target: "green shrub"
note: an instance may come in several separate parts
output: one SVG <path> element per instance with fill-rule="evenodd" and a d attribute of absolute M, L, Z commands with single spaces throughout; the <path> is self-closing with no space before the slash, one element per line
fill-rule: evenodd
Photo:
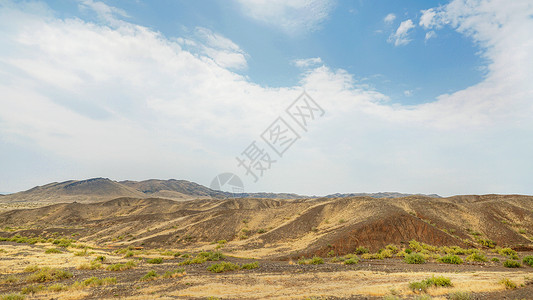
<path fill-rule="evenodd" d="M 418 253 L 410 253 L 412 254 L 408 254 L 404 257 L 404 261 L 408 263 L 409 264 L 422 264 L 426 262 L 425 258 L 420 254 Z"/>
<path fill-rule="evenodd" d="M 489 239 L 478 239 L 478 243 L 482 245 L 483 246 L 490 248 L 494 248 L 496 245 L 497 244 L 493 241 Z"/>
<path fill-rule="evenodd" d="M 254 262 L 252 263 L 244 264 L 240 267 L 243 269 L 255 269 L 259 267 L 259 266 L 258 262 Z"/>
<path fill-rule="evenodd" d="M 129 261 L 126 263 L 119 263 L 107 266 L 107 270 L 112 271 L 122 271 L 130 269 L 136 266 L 136 263 L 133 261 Z"/>
<path fill-rule="evenodd" d="M 517 287 L 516 283 L 507 278 L 503 278 L 500 280 L 500 284 L 504 285 L 506 289 L 516 289 Z"/>
<path fill-rule="evenodd" d="M 67 285 L 61 284 L 57 283 L 59 284 L 54 284 L 49 286 L 47 289 L 49 291 L 55 292 L 59 292 L 63 291 L 68 290 L 69 287 Z"/>
<path fill-rule="evenodd" d="M 57 253 L 61 253 L 63 252 L 59 249 L 55 248 L 50 248 L 46 250 L 45 253 L 48 254 Z"/>
<path fill-rule="evenodd" d="M 449 278 L 442 276 L 432 276 L 432 277 L 425 280 L 423 280 L 419 282 L 411 282 L 409 283 L 409 287 L 414 293 L 426 292 L 428 288 L 433 286 L 436 287 L 449 287 L 453 286 L 451 281 Z"/>
<path fill-rule="evenodd" d="M 344 261 L 344 264 L 349 265 L 354 264 L 358 264 L 360 260 L 357 256 L 354 256 Z"/>
<path fill-rule="evenodd" d="M 160 264 L 164 261 L 163 260 L 162 258 L 151 258 L 153 259 L 148 259 L 146 262 L 150 264 Z"/>
<path fill-rule="evenodd" d="M 134 256 L 134 252 L 132 251 L 128 251 L 124 254 L 124 258 L 134 257 L 132 256 Z"/>
<path fill-rule="evenodd" d="M 94 261 L 98 261 L 102 262 L 106 260 L 106 257 L 101 255 L 102 256 L 97 256 L 94 260 Z"/>
<path fill-rule="evenodd" d="M 185 273 L 185 269 L 183 268 L 179 268 L 171 271 L 166 271 L 163 276 L 165 278 L 173 278 L 177 276 L 181 275 Z"/>
<path fill-rule="evenodd" d="M 356 254 L 360 255 L 362 254 L 369 253 L 369 250 L 367 248 L 360 246 L 356 248 L 355 253 Z"/>
<path fill-rule="evenodd" d="M 500 259 L 496 257 L 493 257 L 491 260 L 491 261 L 496 262 L 500 262 Z"/>
<path fill-rule="evenodd" d="M 207 270 L 212 272 L 215 273 L 219 273 L 223 272 L 237 270 L 241 268 L 237 265 L 230 262 L 223 262 L 225 261 L 218 263 L 210 265 L 207 269 Z"/>
<path fill-rule="evenodd" d="M 481 253 L 473 253 L 465 259 L 468 261 L 472 261 L 485 262 L 487 261 L 487 258 Z"/>
<path fill-rule="evenodd" d="M 94 270 L 102 268 L 102 264 L 99 262 L 95 260 L 94 260 L 89 263 L 84 263 L 78 266 L 77 269 L 82 270 Z"/>
<path fill-rule="evenodd" d="M 44 267 L 34 273 L 27 276 L 26 280 L 29 282 L 43 282 L 59 280 L 66 279 L 72 277 L 72 273 L 69 272 L 61 269 L 53 269 L 48 267 Z"/>
<path fill-rule="evenodd" d="M 29 285 L 31 286 L 27 286 L 23 288 L 22 287 L 21 294 L 34 294 L 39 292 L 43 290 L 44 288 L 44 286 L 42 285 Z"/>
<path fill-rule="evenodd" d="M 509 256 L 516 255 L 517 253 L 516 251 L 510 248 L 504 248 L 496 247 L 496 249 L 492 250 L 492 251 L 504 256 Z"/>
<path fill-rule="evenodd" d="M 528 255 L 523 258 L 523 263 L 528 265 L 532 267 L 533 267 L 533 257 L 532 255 Z"/>
<path fill-rule="evenodd" d="M 2 280 L 1 282 L 4 283 L 15 283 L 19 281 L 19 278 L 13 275 L 9 275 L 9 276 Z"/>
<path fill-rule="evenodd" d="M 513 260 L 507 259 L 509 260 L 507 260 L 503 263 L 504 267 L 511 268 L 517 268 L 521 267 L 521 266 L 520 262 Z"/>
<path fill-rule="evenodd" d="M 459 256 L 455 255 L 445 255 L 438 259 L 439 262 L 451 264 L 462 264 L 463 262 L 463 261 Z"/>
<path fill-rule="evenodd" d="M 25 296 L 17 293 L 9 293 L 11 294 L 6 294 L 0 295 L 0 299 L 3 300 L 24 300 L 25 298 Z"/>
<path fill-rule="evenodd" d="M 315 264 L 313 265 L 323 264 L 324 262 L 322 258 L 316 256 L 310 259 L 303 259 L 303 258 L 298 261 L 298 264 Z"/>
<path fill-rule="evenodd" d="M 159 276 L 156 271 L 152 270 L 151 270 L 142 277 L 141 278 L 140 280 L 143 281 L 147 281 L 154 280 Z"/>
<path fill-rule="evenodd" d="M 210 261 L 217 261 L 222 260 L 226 257 L 220 252 L 202 252 L 197 256 L 205 258 L 205 260 Z"/>

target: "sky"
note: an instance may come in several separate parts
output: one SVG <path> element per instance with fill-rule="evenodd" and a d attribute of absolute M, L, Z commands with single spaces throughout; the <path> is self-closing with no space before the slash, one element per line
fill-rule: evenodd
<path fill-rule="evenodd" d="M 16 1 L 0 0 L 0 193 L 12 193 L 50 182 L 101 177 L 117 180 L 184 179 L 208 186 L 217 175 L 230 172 L 241 178 L 246 192 L 289 192 L 310 195 L 338 193 L 392 191 L 408 193 L 435 193 L 445 196 L 460 194 L 533 194 L 533 2 L 529 0 L 376 1 L 296 0 L 161 1 L 89 0 Z"/>

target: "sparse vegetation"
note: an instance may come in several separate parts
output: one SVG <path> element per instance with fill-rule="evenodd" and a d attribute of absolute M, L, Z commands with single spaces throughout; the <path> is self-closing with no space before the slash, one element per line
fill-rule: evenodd
<path fill-rule="evenodd" d="M 486 262 L 487 260 L 487 258 L 481 253 L 473 253 L 467 257 L 466 260 L 469 261 Z"/>
<path fill-rule="evenodd" d="M 69 272 L 61 269 L 50 268 L 48 267 L 44 267 L 27 276 L 26 279 L 29 282 L 43 282 L 59 280 L 66 279 L 72 277 L 72 273 Z"/>
<path fill-rule="evenodd" d="M 0 295 L 0 299 L 3 300 L 24 300 L 25 298 L 25 296 L 18 293 L 9 293 L 11 294 L 6 294 Z"/>
<path fill-rule="evenodd" d="M 369 253 L 369 250 L 367 248 L 360 246 L 356 248 L 355 253 L 355 254 L 359 255 L 367 253 Z"/>
<path fill-rule="evenodd" d="M 255 269 L 259 267 L 259 263 L 258 262 L 255 262 L 251 263 L 244 264 L 240 267 L 243 269 Z"/>
<path fill-rule="evenodd" d="M 171 271 L 166 271 L 163 276 L 163 278 L 172 278 L 186 274 L 185 273 L 185 269 L 183 268 L 179 268 Z"/>
<path fill-rule="evenodd" d="M 517 284 L 509 279 L 510 278 L 503 278 L 498 282 L 503 285 L 504 285 L 506 289 L 515 289 L 517 288 Z"/>
<path fill-rule="evenodd" d="M 163 260 L 162 258 L 151 258 L 153 259 L 148 259 L 146 262 L 150 264 L 160 264 L 164 261 Z"/>
<path fill-rule="evenodd" d="M 206 269 L 214 273 L 218 273 L 236 270 L 240 269 L 240 266 L 236 264 L 234 264 L 230 262 L 219 262 L 221 263 L 216 263 L 211 265 Z"/>
<path fill-rule="evenodd" d="M 62 251 L 60 249 L 56 248 L 50 248 L 46 250 L 45 253 L 47 254 L 58 253 L 62 253 Z"/>
<path fill-rule="evenodd" d="M 408 254 L 404 257 L 404 261 L 408 263 L 409 264 L 422 264 L 426 262 L 425 258 L 420 254 L 418 253 L 410 253 L 412 254 Z"/>
<path fill-rule="evenodd" d="M 473 298 L 472 294 L 470 292 L 466 291 L 458 291 L 450 294 L 449 294 L 448 298 L 451 300 L 472 300 Z"/>
<path fill-rule="evenodd" d="M 517 268 L 521 267 L 521 266 L 520 262 L 513 260 L 509 259 L 507 260 L 503 263 L 504 267 L 511 268 Z"/>
<path fill-rule="evenodd" d="M 143 281 L 148 281 L 157 279 L 159 276 L 156 271 L 152 270 L 151 270 L 142 277 L 141 278 L 140 280 Z"/>
<path fill-rule="evenodd" d="M 483 246 L 490 248 L 494 248 L 496 245 L 497 244 L 493 241 L 489 239 L 478 239 L 478 243 Z"/>
<path fill-rule="evenodd" d="M 347 265 L 358 264 L 360 260 L 357 256 L 353 256 L 353 257 L 349 258 L 343 262 Z"/>
<path fill-rule="evenodd" d="M 456 255 L 445 255 L 438 259 L 439 262 L 450 264 L 461 264 L 463 263 L 463 259 Z"/>
<path fill-rule="evenodd" d="M 409 287 L 412 291 L 416 293 L 427 292 L 427 289 L 433 286 L 436 287 L 451 287 L 452 283 L 450 279 L 446 277 L 440 276 L 434 277 L 436 276 L 432 276 L 432 277 L 422 281 L 418 282 L 413 282 L 409 283 Z"/>
<path fill-rule="evenodd" d="M 523 263 L 532 267 L 533 267 L 533 255 L 527 255 L 529 256 L 525 256 L 522 261 Z"/>
<path fill-rule="evenodd" d="M 133 261 L 129 261 L 126 263 L 120 263 L 109 265 L 107 268 L 107 270 L 112 271 L 122 271 L 130 269 L 136 266 L 136 263 Z"/>

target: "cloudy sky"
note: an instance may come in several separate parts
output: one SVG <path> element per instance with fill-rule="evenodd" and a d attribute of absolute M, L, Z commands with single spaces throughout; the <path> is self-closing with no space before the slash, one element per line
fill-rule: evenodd
<path fill-rule="evenodd" d="M 80 0 L 28 1 L 0 0 L 0 192 L 15 192 L 54 181 L 106 177 L 114 180 L 184 179 L 207 185 L 218 174 L 231 171 L 243 179 L 246 191 L 294 192 L 313 196 L 332 193 L 394 191 L 410 193 L 467 194 L 506 193 L 533 194 L 533 4 L 532 0 L 376 1 L 295 0 L 175 1 Z M 279 156 L 263 137 L 279 117 L 299 137 Z M 303 128 L 285 111 L 304 90 L 324 112 L 323 116 L 318 110 Z M 250 157 L 253 144 L 261 155 L 263 171 L 256 180 L 236 159 Z"/>

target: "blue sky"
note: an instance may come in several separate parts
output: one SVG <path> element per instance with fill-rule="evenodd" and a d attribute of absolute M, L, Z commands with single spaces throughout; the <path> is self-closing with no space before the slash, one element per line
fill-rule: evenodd
<path fill-rule="evenodd" d="M 485 193 L 533 193 L 528 181 L 533 166 L 531 125 L 532 75 L 532 2 L 524 0 L 509 5 L 504 1 L 337 1 L 331 0 L 243 1 L 16 1 L 0 0 L 0 153 L 4 159 L 0 176 L 0 192 L 14 192 L 47 182 L 100 176 L 115 179 L 179 178 L 208 185 L 215 174 L 232 171 L 244 179 L 246 190 L 316 194 L 389 191 L 452 194 Z M 235 158 L 270 125 L 304 89 L 327 113 L 313 122 L 308 131 L 300 132 L 301 139 L 256 182 L 237 165 Z"/>

